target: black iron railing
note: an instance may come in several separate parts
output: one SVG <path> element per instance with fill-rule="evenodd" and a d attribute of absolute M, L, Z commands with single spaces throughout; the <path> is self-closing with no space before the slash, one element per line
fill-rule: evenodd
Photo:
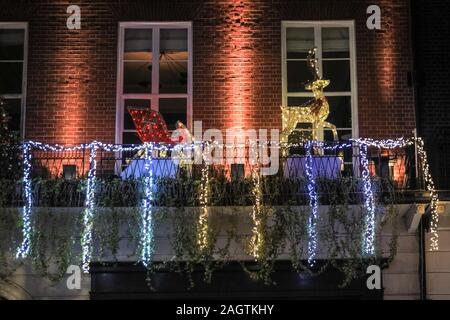
<path fill-rule="evenodd" d="M 89 167 L 89 148 L 72 151 L 52 151 L 32 150 L 31 175 L 33 182 L 33 200 L 35 206 L 83 206 L 86 178 Z M 96 158 L 97 195 L 96 200 L 98 205 L 111 206 L 137 206 L 141 195 L 141 183 L 145 170 L 145 159 L 142 152 L 113 152 L 99 149 Z M 341 198 L 352 203 L 359 203 L 362 198 L 362 178 L 361 153 L 357 146 L 342 150 L 326 150 L 314 149 L 312 157 L 313 170 L 322 204 Z M 155 205 L 168 206 L 197 206 L 202 169 L 206 164 L 202 161 L 195 163 L 180 162 L 172 158 L 173 152 L 153 152 L 152 169 L 156 186 Z M 395 149 L 369 148 L 367 157 L 374 188 L 380 198 L 385 194 L 395 192 L 401 193 L 410 190 L 425 190 L 420 171 L 416 165 L 415 146 Z M 301 147 L 291 148 L 289 157 L 280 152 L 272 162 L 261 167 L 274 166 L 273 174 L 262 178 L 263 197 L 265 202 L 275 205 L 302 205 L 308 203 L 306 167 L 306 150 Z M 256 167 L 251 157 L 247 155 L 227 159 L 218 157 L 208 168 L 211 180 L 211 205 L 252 205 L 252 173 Z M 22 190 L 20 181 L 12 181 L 6 177 L 2 177 L 4 196 L 0 198 L 0 205 L 19 205 L 22 201 Z M 20 160 L 16 165 L 20 168 Z"/>

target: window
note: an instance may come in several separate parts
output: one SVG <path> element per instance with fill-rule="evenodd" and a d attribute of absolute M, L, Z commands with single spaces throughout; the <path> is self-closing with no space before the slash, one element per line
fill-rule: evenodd
<path fill-rule="evenodd" d="M 304 84 L 313 78 L 307 66 L 306 61 L 308 50 L 315 46 L 318 50 L 316 55 L 323 78 L 331 81 L 330 85 L 324 89 L 325 94 L 329 101 L 330 111 L 327 121 L 335 125 L 338 131 L 339 139 L 346 140 L 352 137 L 357 137 L 358 133 L 356 87 L 356 70 L 354 36 L 354 29 L 353 22 L 342 21 L 330 22 L 323 21 L 317 22 L 282 22 L 282 61 L 283 105 L 296 106 L 304 103 L 313 97 L 312 92 L 305 90 Z M 326 129 L 322 138 L 327 141 L 333 141 L 332 132 Z"/>
<path fill-rule="evenodd" d="M 159 111 L 163 116 L 167 124 L 169 131 L 174 130 L 176 121 L 180 120 L 191 128 L 192 102 L 192 31 L 190 22 L 159 23 L 120 23 L 119 34 L 119 63 L 116 134 L 116 142 L 126 144 L 140 143 L 132 120 L 127 108 L 149 108 Z"/>
<path fill-rule="evenodd" d="M 24 130 L 26 82 L 27 50 L 27 23 L 0 23 L 0 96 L 5 100 L 7 112 L 11 118 L 9 124 L 9 128 L 24 137 Z"/>

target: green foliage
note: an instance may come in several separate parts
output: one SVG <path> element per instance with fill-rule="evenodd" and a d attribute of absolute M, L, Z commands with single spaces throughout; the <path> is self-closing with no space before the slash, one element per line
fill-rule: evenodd
<path fill-rule="evenodd" d="M 248 263 L 242 263 L 243 269 L 254 279 L 269 285 L 273 283 L 271 277 L 276 260 L 290 259 L 293 267 L 298 273 L 318 274 L 329 268 L 334 268 L 343 273 L 342 286 L 363 274 L 366 264 L 381 263 L 380 257 L 385 256 L 388 262 L 395 256 L 397 240 L 395 230 L 396 212 L 393 205 L 393 190 L 391 185 L 373 182 L 377 189 L 378 217 L 385 216 L 377 225 L 377 258 L 370 261 L 362 255 L 363 213 L 361 194 L 357 192 L 361 182 L 357 179 L 323 180 L 318 182 L 321 207 L 318 235 L 318 242 L 321 253 L 326 252 L 326 262 L 318 268 L 309 266 L 305 261 L 307 257 L 309 207 L 305 190 L 305 181 L 301 179 L 285 179 L 281 177 L 269 177 L 261 180 L 264 197 L 260 220 L 262 224 L 260 230 L 264 242 L 257 262 L 248 255 L 247 260 L 253 261 L 252 268 L 248 267 Z M 188 275 L 188 288 L 195 285 L 192 275 L 200 269 L 203 273 L 203 280 L 208 282 L 213 279 L 215 270 L 221 268 L 229 261 L 236 259 L 235 252 L 248 253 L 249 236 L 252 226 L 251 210 L 252 200 L 250 179 L 231 181 L 219 176 L 211 179 L 212 201 L 209 218 L 208 248 L 200 249 L 198 245 L 199 181 L 188 177 L 180 179 L 158 179 L 154 204 L 155 251 L 167 246 L 170 253 L 168 257 L 155 256 L 156 261 L 148 267 L 148 284 L 152 288 L 152 274 L 162 268 Z M 81 216 L 85 190 L 85 180 L 48 180 L 36 179 L 32 182 L 35 205 L 32 216 L 31 250 L 29 260 L 38 272 L 55 282 L 59 281 L 64 275 L 68 265 L 80 263 Z M 137 261 L 141 249 L 140 238 L 141 223 L 139 205 L 142 198 L 142 181 L 126 181 L 113 178 L 97 181 L 96 210 L 94 214 L 93 237 L 93 261 L 112 262 L 125 259 Z M 0 212 L 0 276 L 7 277 L 20 265 L 14 258 L 15 249 L 21 244 L 21 225 L 17 208 L 2 208 Z M 394 227 L 394 234 L 388 242 L 387 252 L 381 253 L 381 232 L 387 226 Z M 20 190 L 20 184 L 0 179 L 0 189 L 11 195 Z M 1 205 L 19 206 L 3 194 L 0 198 Z"/>
<path fill-rule="evenodd" d="M 20 139 L 18 133 L 14 132 L 9 129 L 9 122 L 10 118 L 6 110 L 6 103 L 0 96 L 0 169 L 0 179 L 2 178 L 19 179 L 21 171 L 20 168 L 20 148 L 17 146 Z"/>

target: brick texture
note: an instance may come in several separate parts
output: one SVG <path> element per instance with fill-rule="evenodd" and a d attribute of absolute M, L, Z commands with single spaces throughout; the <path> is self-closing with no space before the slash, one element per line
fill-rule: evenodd
<path fill-rule="evenodd" d="M 382 9 L 382 30 L 376 31 L 366 29 L 366 9 L 374 1 L 358 0 L 347 1 L 327 0 L 281 0 L 225 1 L 221 0 L 195 1 L 80 0 L 76 2 L 82 9 L 82 30 L 69 30 L 65 27 L 67 16 L 66 9 L 73 1 L 32 1 L 18 0 L 16 6 L 2 0 L 0 7 L 0 21 L 29 21 L 29 52 L 26 137 L 52 143 L 76 144 L 96 139 L 113 143 L 115 134 L 117 60 L 117 33 L 119 21 L 193 21 L 193 120 L 204 120 L 203 129 L 236 127 L 249 128 L 279 128 L 281 124 L 280 104 L 282 99 L 281 76 L 281 20 L 355 20 L 357 63 L 359 126 L 361 136 L 379 138 L 387 137 L 410 136 L 415 124 L 412 88 L 408 86 L 407 75 L 412 63 L 408 33 L 409 27 L 408 0 L 391 1 L 385 0 L 376 1 Z"/>

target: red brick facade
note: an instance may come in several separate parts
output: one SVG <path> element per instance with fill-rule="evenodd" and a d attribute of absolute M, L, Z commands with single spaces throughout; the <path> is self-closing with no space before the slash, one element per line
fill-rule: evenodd
<path fill-rule="evenodd" d="M 357 0 L 349 1 L 331 0 L 257 0 L 247 1 L 223 0 L 193 1 L 156 0 L 152 1 L 122 0 L 36 1 L 18 1 L 15 7 L 8 1 L 2 0 L 0 7 L 0 21 L 29 21 L 28 77 L 26 125 L 26 137 L 46 142 L 72 144 L 97 140 L 114 142 L 115 133 L 118 21 L 193 21 L 193 120 L 204 120 L 203 127 L 225 128 L 234 126 L 252 128 L 271 128 L 281 126 L 281 113 L 279 108 L 282 98 L 281 59 L 281 20 L 355 20 L 359 126 L 359 136 L 380 138 L 387 137 L 410 136 L 415 124 L 412 88 L 408 86 L 407 74 L 411 69 L 411 53 L 409 39 L 409 9 L 407 0 L 392 1 L 388 0 L 376 1 L 382 10 L 382 30 L 377 31 L 366 29 L 366 8 L 375 1 Z M 82 12 L 82 30 L 69 30 L 65 27 L 68 15 L 65 9 L 71 4 L 80 5 Z"/>

